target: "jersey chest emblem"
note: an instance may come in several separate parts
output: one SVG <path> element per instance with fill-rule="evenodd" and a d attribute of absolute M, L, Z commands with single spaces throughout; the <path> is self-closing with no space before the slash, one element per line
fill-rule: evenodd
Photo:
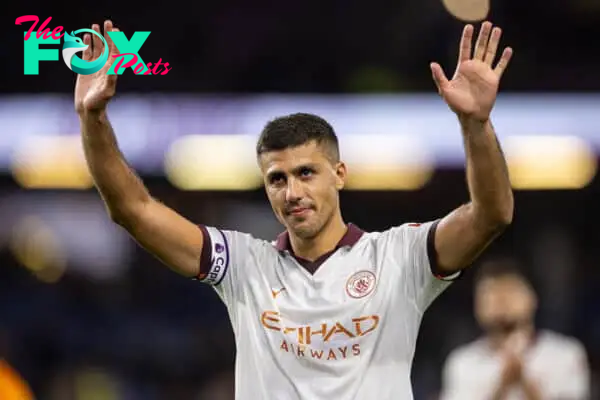
<path fill-rule="evenodd" d="M 351 276 L 347 281 L 346 286 L 346 291 L 349 296 L 355 298 L 360 298 L 364 297 L 368 295 L 374 290 L 376 282 L 376 277 L 372 272 L 368 271 L 359 271 Z"/>

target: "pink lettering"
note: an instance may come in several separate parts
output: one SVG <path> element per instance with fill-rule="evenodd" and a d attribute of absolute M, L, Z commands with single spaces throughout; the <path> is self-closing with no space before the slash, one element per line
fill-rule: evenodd
<path fill-rule="evenodd" d="M 147 66 L 148 69 L 146 71 L 143 75 L 147 75 L 151 74 L 151 70 L 150 68 L 152 67 L 152 63 L 148 63 Z"/>
<path fill-rule="evenodd" d="M 44 40 L 48 39 L 54 35 L 54 31 L 49 31 L 51 30 L 47 29 L 46 30 L 44 33 L 43 38 Z"/>
<path fill-rule="evenodd" d="M 59 34 L 63 29 L 62 25 L 57 27 L 50 33 L 50 28 L 46 28 L 52 19 L 52 17 L 48 17 L 40 26 L 38 32 L 37 30 L 36 36 L 38 39 L 43 36 L 44 39 L 47 39 L 51 37 L 54 39 L 58 39 L 62 38 L 65 34 Z M 39 21 L 39 17 L 35 15 L 25 15 L 17 18 L 15 21 L 15 25 L 20 25 L 25 22 L 33 22 L 32 26 L 28 30 L 23 40 L 28 40 L 31 36 L 31 34 L 35 29 Z"/>
<path fill-rule="evenodd" d="M 54 29 L 51 34 L 52 38 L 57 40 L 63 37 L 65 33 L 61 34 L 59 33 L 63 30 L 63 26 L 59 26 L 55 28 Z"/>
<path fill-rule="evenodd" d="M 162 61 L 162 57 L 158 62 L 154 64 L 154 68 L 152 70 L 152 74 L 154 75 L 156 75 L 161 71 L 157 69 L 160 68 L 162 64 L 161 61 Z"/>
<path fill-rule="evenodd" d="M 42 35 L 46 36 L 49 33 L 50 29 L 45 27 L 49 24 L 50 20 L 51 22 L 52 17 L 48 17 L 40 26 L 38 32 L 37 30 L 36 37 L 39 39 Z"/>
<path fill-rule="evenodd" d="M 152 74 L 155 75 L 164 75 L 168 73 L 171 69 L 172 68 L 168 68 L 169 64 L 170 63 L 162 63 L 162 57 L 155 65 L 152 71 Z M 161 66 L 164 67 L 164 70 L 161 70 L 160 68 Z"/>
<path fill-rule="evenodd" d="M 118 62 L 114 72 L 118 72 L 122 66 L 122 64 L 125 58 L 124 56 L 131 55 L 134 57 L 124 65 L 123 68 L 126 68 L 131 67 L 137 63 L 138 56 L 133 53 L 122 53 L 124 54 L 113 55 L 114 58 L 121 58 Z"/>
<path fill-rule="evenodd" d="M 165 69 L 164 70 L 161 74 L 162 75 L 164 75 L 168 73 L 172 68 L 173 67 L 169 68 L 168 69 L 169 64 L 168 62 L 164 64 Z"/>
<path fill-rule="evenodd" d="M 38 16 L 34 15 L 27 15 L 19 17 L 18 17 L 15 22 L 16 25 L 20 25 L 24 22 L 33 22 L 33 24 L 27 32 L 25 36 L 24 40 L 28 40 L 29 39 L 39 20 Z"/>
<path fill-rule="evenodd" d="M 139 63 L 135 68 L 134 70 L 134 74 L 139 75 L 142 71 L 144 67 L 143 63 Z"/>

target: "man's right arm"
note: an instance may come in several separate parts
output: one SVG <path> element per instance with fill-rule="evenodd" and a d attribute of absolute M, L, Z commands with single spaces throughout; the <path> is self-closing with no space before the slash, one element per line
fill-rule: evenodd
<path fill-rule="evenodd" d="M 202 230 L 196 225 L 160 202 L 153 198 L 141 180 L 129 166 L 118 147 L 116 137 L 107 116 L 105 109 L 101 110 L 80 112 L 80 118 L 83 146 L 88 167 L 109 214 L 113 221 L 127 230 L 138 243 L 174 271 L 186 277 L 197 277 L 200 273 L 200 263 L 204 240 Z"/>

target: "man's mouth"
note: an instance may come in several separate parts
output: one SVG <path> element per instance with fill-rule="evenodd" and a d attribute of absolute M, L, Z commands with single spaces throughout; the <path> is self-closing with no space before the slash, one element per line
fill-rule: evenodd
<path fill-rule="evenodd" d="M 311 209 L 307 207 L 295 207 L 288 210 L 288 214 L 294 216 L 302 216 L 309 212 Z"/>

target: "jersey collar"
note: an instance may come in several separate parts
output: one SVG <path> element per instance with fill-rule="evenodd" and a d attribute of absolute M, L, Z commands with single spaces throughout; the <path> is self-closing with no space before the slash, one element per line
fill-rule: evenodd
<path fill-rule="evenodd" d="M 350 222 L 347 226 L 347 231 L 338 243 L 336 249 L 347 246 L 353 246 L 361 238 L 364 233 L 365 232 L 355 225 Z M 275 246 L 279 251 L 292 250 L 289 237 L 289 233 L 286 231 L 278 235 Z"/>

